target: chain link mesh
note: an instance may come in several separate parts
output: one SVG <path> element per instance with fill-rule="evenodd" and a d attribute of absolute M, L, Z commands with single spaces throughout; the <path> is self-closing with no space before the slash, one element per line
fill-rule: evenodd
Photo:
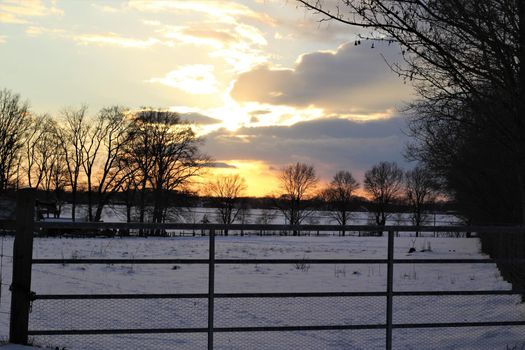
<path fill-rule="evenodd" d="M 489 327 L 486 326 L 482 327 L 459 327 L 424 329 L 395 329 L 393 333 L 393 349 L 416 350 L 426 349 L 433 350 L 520 350 L 525 349 L 525 326 L 503 326 Z"/>
<path fill-rule="evenodd" d="M 184 350 L 205 350 L 207 347 L 207 335 L 203 333 L 201 334 L 137 334 L 115 335 L 88 335 L 90 336 L 79 335 L 33 336 L 31 340 L 36 345 L 53 349 L 80 350 Z"/>
<path fill-rule="evenodd" d="M 396 296 L 393 300 L 393 323 L 447 323 L 470 322 L 489 322 L 522 321 L 525 314 L 525 306 L 521 302 L 521 297 L 517 295 L 441 295 L 437 296 Z"/>
<path fill-rule="evenodd" d="M 338 330 L 336 331 L 305 331 L 283 332 L 248 332 L 226 333 L 216 333 L 215 338 L 215 350 L 249 350 L 260 349 L 283 350 L 299 349 L 302 350 L 384 350 L 385 346 L 385 330 Z"/>
<path fill-rule="evenodd" d="M 140 329 L 207 328 L 207 299 L 91 299 L 35 300 L 29 324 L 31 330 L 120 329 Z M 364 325 L 384 324 L 386 320 L 386 297 L 359 297 L 215 298 L 214 327 L 250 327 Z M 358 291 L 386 291 L 386 264 L 368 264 L 318 265 L 299 262 L 281 265 L 261 264 L 216 265 L 215 292 L 222 293 L 297 292 Z M 205 292 L 207 285 L 207 265 L 171 266 L 164 267 L 143 265 L 127 266 L 78 266 L 71 264 L 56 270 L 46 266 L 38 266 L 35 272 L 42 274 L 42 291 L 54 292 L 52 287 L 69 278 L 76 279 L 68 293 L 81 282 L 105 293 L 139 292 L 128 283 L 129 276 L 141 276 L 139 285 L 141 292 L 166 292 L 174 291 Z M 525 307 L 519 295 L 443 295 L 439 296 L 395 296 L 393 302 L 393 324 L 464 322 L 524 321 Z M 227 350 L 278 349 L 333 350 L 385 349 L 386 333 L 384 329 L 359 330 L 214 332 L 214 349 Z M 438 350 L 525 350 L 525 326 L 464 327 L 393 329 L 393 349 Z M 505 289 L 509 286 L 503 280 L 495 265 L 477 264 L 397 264 L 394 270 L 394 291 Z M 33 336 L 33 341 L 38 345 L 69 349 L 207 349 L 207 333 L 180 334 L 158 333 L 153 334 L 75 335 Z M 291 240 L 285 247 L 259 246 L 258 242 L 239 243 L 236 249 L 226 240 L 217 244 L 217 258 L 326 258 L 327 251 L 342 257 L 355 256 L 365 249 L 357 244 L 351 252 L 328 247 L 311 251 Z M 454 258 L 478 257 L 478 248 L 459 255 L 453 249 L 443 252 L 438 239 L 431 248 L 436 252 L 423 252 L 420 256 L 432 258 L 434 254 Z M 383 259 L 386 240 L 373 241 Z M 99 274 L 110 277 L 101 282 L 95 279 Z M 186 280 L 176 280 L 182 274 L 192 276 Z M 397 258 L 404 258 L 405 248 Z"/>
<path fill-rule="evenodd" d="M 228 298 L 215 300 L 215 327 L 258 327 L 281 326 L 311 326 L 381 324 L 385 323 L 386 297 L 296 297 L 292 298 Z"/>
<path fill-rule="evenodd" d="M 34 300 L 30 320 L 30 329 L 35 330 L 39 329 L 52 330 L 106 329 L 168 328 L 185 328 L 189 327 L 196 328 L 207 327 L 207 299 L 64 299 L 60 300 Z"/>

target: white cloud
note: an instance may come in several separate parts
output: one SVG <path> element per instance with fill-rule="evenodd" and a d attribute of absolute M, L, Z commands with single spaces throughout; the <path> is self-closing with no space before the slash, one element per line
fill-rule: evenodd
<path fill-rule="evenodd" d="M 110 6 L 106 4 L 101 4 L 96 3 L 92 4 L 93 7 L 102 12 L 111 13 L 117 13 L 121 11 L 123 9 L 116 7 Z"/>
<path fill-rule="evenodd" d="M 56 6 L 54 1 L 30 0 L 19 1 L 17 0 L 4 0 L 0 5 L 0 23 L 23 24 L 28 23 L 30 18 L 35 17 L 41 17 L 53 15 L 58 16 L 64 15 L 64 11 Z"/>
<path fill-rule="evenodd" d="M 130 37 L 126 37 L 110 32 L 111 33 L 95 34 L 80 34 L 71 36 L 73 40 L 81 44 L 109 45 L 122 47 L 125 48 L 146 48 L 160 43 L 160 40 L 155 38 L 139 39 Z"/>
<path fill-rule="evenodd" d="M 164 12 L 188 12 L 188 11 L 201 13 L 206 15 L 218 22 L 227 22 L 234 23 L 239 17 L 246 17 L 257 20 L 265 24 L 274 25 L 275 21 L 269 16 L 265 14 L 256 12 L 244 5 L 234 2 L 229 1 L 205 0 L 196 1 L 180 0 L 131 0 L 127 3 L 129 8 L 142 12 L 151 12 L 155 13 Z"/>
<path fill-rule="evenodd" d="M 191 94 L 211 94 L 218 91 L 218 83 L 214 74 L 214 66 L 210 65 L 197 64 L 195 65 L 190 65 L 182 66 L 178 69 L 167 73 L 165 77 L 159 78 L 152 78 L 147 82 L 159 83 L 182 90 Z"/>
<path fill-rule="evenodd" d="M 66 36 L 66 32 L 64 30 L 55 28 L 48 28 L 40 26 L 30 26 L 26 28 L 25 33 L 29 36 L 36 37 L 45 34 L 54 34 L 60 36 Z"/>
<path fill-rule="evenodd" d="M 242 72 L 248 70 L 257 65 L 267 62 L 267 53 L 262 50 L 267 46 L 267 42 L 262 32 L 257 28 L 253 26 L 238 22 L 230 23 L 217 23 L 209 22 L 203 23 L 175 26 L 166 26 L 159 31 L 165 38 L 184 44 L 206 47 L 210 49 L 209 55 L 210 57 L 223 59 L 231 68 L 234 72 Z"/>
<path fill-rule="evenodd" d="M 352 116 L 362 115 L 362 118 L 392 114 L 393 109 L 402 101 L 410 99 L 411 89 L 400 81 L 388 68 L 384 61 L 384 57 L 391 61 L 399 59 L 396 46 L 388 46 L 372 49 L 366 46 L 358 46 L 348 43 L 339 47 L 336 51 L 320 51 L 301 55 L 293 68 L 274 68 L 267 65 L 259 66 L 238 76 L 231 91 L 231 96 L 240 103 L 254 102 L 279 106 L 293 106 L 301 108 L 314 107 L 323 109 L 328 113 L 344 116 Z"/>

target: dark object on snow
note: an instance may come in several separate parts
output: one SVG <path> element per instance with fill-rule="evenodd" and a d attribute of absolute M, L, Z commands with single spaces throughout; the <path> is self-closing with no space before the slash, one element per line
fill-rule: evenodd
<path fill-rule="evenodd" d="M 413 253 L 417 250 L 413 247 L 411 247 L 408 252 L 409 253 Z"/>

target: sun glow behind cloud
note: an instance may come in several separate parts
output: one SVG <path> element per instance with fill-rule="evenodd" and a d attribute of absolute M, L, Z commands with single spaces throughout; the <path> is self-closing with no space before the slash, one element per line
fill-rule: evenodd
<path fill-rule="evenodd" d="M 161 78 L 153 78 L 147 81 L 149 82 L 154 83 L 159 83 L 182 90 L 191 94 L 211 94 L 218 91 L 218 82 L 213 74 L 215 69 L 213 65 L 207 65 L 198 64 L 194 65 L 190 65 L 182 66 L 177 69 L 167 73 L 165 77 Z"/>
<path fill-rule="evenodd" d="M 261 0 L 144 0 L 82 1 L 76 2 L 45 0 L 12 1 L 0 0 L 0 20 L 3 30 L 0 36 L 2 76 L 6 86 L 28 99 L 38 112 L 54 114 L 65 106 L 88 103 L 93 114 L 102 107 L 117 104 L 134 109 L 143 106 L 165 108 L 195 118 L 194 130 L 213 146 L 205 151 L 229 164 L 234 160 L 236 168 L 213 168 L 214 172 L 239 172 L 252 179 L 249 191 L 262 195 L 268 194 L 263 188 L 275 188 L 275 171 L 269 169 L 297 161 L 312 163 L 326 174 L 337 164 L 347 162 L 350 157 L 341 156 L 327 165 L 329 156 L 321 152 L 339 152 L 360 145 L 344 138 L 313 134 L 306 138 L 294 131 L 305 129 L 305 123 L 315 124 L 330 120 L 353 120 L 365 124 L 375 120 L 388 120 L 396 115 L 395 102 L 407 95 L 388 76 L 388 70 L 377 50 L 347 44 L 353 33 L 331 25 L 327 28 L 285 1 Z M 290 136 L 281 138 L 266 134 L 274 130 L 288 130 Z M 220 152 L 214 137 L 219 138 L 228 152 Z M 276 148 L 271 156 L 264 157 L 261 148 L 270 149 Z M 25 74 L 13 74 L 18 71 L 23 57 Z M 235 154 L 236 147 L 247 151 Z M 303 143 L 312 147 L 296 147 Z M 54 83 L 53 89 L 48 88 L 50 82 Z"/>
<path fill-rule="evenodd" d="M 222 167 L 210 168 L 209 174 L 209 178 L 213 178 L 214 175 L 227 175 L 238 174 L 246 180 L 247 189 L 245 195 L 260 197 L 274 195 L 279 186 L 278 171 L 273 168 L 268 164 L 262 161 L 256 160 L 221 160 L 230 167 Z"/>

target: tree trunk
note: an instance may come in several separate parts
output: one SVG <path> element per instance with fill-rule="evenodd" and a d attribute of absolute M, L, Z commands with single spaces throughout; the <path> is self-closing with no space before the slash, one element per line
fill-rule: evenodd
<path fill-rule="evenodd" d="M 73 222 L 75 222 L 76 216 L 76 189 L 74 186 L 72 189 L 72 205 L 71 218 Z"/>
<path fill-rule="evenodd" d="M 524 136 L 525 128 L 525 70 L 523 66 L 525 63 L 525 0 L 518 0 L 519 22 L 520 30 L 519 43 L 520 47 L 519 52 L 519 59 L 520 63 L 519 70 L 518 93 L 518 124 L 520 127 L 519 134 L 520 141 L 519 146 L 523 146 L 525 143 L 525 134 Z M 519 158 L 520 156 L 518 171 L 519 171 L 518 180 L 520 188 L 521 210 L 521 223 L 525 225 L 525 153 L 521 147 Z"/>
<path fill-rule="evenodd" d="M 91 173 L 90 171 L 87 175 L 87 184 L 88 208 L 88 221 L 91 222 L 93 221 L 93 215 L 92 211 L 93 207 L 92 198 L 91 177 Z"/>

